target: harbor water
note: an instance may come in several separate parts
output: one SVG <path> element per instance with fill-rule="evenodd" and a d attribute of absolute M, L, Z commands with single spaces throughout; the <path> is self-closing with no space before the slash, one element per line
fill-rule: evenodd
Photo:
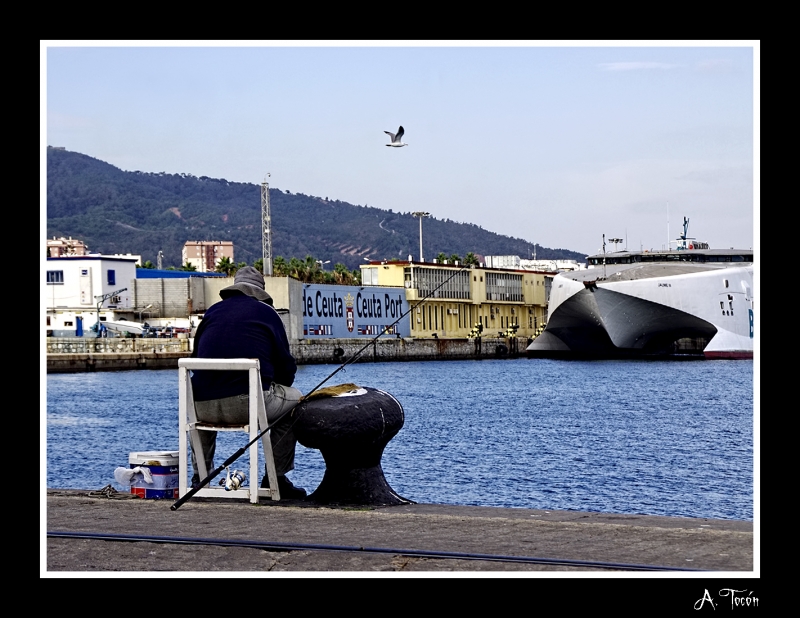
<path fill-rule="evenodd" d="M 399 495 L 419 503 L 428 503 L 753 520 L 755 453 L 754 365 L 752 361 L 567 361 L 520 359 L 351 364 L 324 384 L 353 383 L 385 390 L 401 401 L 406 423 L 384 452 L 382 465 L 387 481 Z M 121 492 L 130 489 L 115 482 L 114 469 L 127 466 L 130 452 L 178 450 L 178 370 L 166 369 L 110 372 L 50 374 L 46 375 L 46 434 L 41 463 L 46 487 L 97 490 L 110 484 Z M 314 491 L 326 468 L 320 452 L 297 445 L 296 469 L 288 475 L 295 485 Z M 294 386 L 307 393 L 338 368 L 334 365 L 300 366 Z M 219 433 L 216 466 L 247 442 L 245 433 Z M 246 454 L 233 467 L 248 471 Z"/>

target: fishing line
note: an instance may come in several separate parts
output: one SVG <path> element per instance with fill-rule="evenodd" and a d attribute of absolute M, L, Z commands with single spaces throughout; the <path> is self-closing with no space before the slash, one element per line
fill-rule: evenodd
<path fill-rule="evenodd" d="M 384 547 L 352 546 L 320 544 L 308 544 L 293 542 L 277 542 L 242 539 L 224 539 L 107 533 L 60 531 L 47 531 L 46 538 L 93 540 L 100 540 L 110 542 L 143 542 L 195 546 L 215 546 L 257 549 L 268 551 L 321 551 L 399 555 L 427 559 L 441 559 L 468 560 L 560 566 L 593 569 L 607 569 L 629 571 L 705 571 L 705 569 L 645 564 L 621 563 L 592 560 L 583 560 L 512 555 L 506 555 Z"/>
<path fill-rule="evenodd" d="M 231 455 L 225 462 L 216 468 L 182 497 L 177 500 L 170 508 L 174 511 L 196 494 L 201 489 L 206 486 L 209 482 L 243 455 L 249 447 L 259 440 L 268 431 L 280 422 L 284 417 L 293 412 L 297 404 L 294 405 L 267 426 L 250 441 Z M 354 362 L 365 350 L 406 316 L 430 298 L 443 286 L 459 273 L 472 267 L 467 264 L 455 271 L 432 290 L 424 297 L 406 311 L 363 346 L 358 351 L 301 398 L 300 402 L 307 398 L 346 366 Z M 291 423 L 290 428 L 298 421 L 296 417 Z"/>

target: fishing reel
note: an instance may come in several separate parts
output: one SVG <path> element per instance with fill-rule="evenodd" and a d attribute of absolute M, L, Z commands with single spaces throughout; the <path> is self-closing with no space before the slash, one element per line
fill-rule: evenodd
<path fill-rule="evenodd" d="M 227 474 L 226 478 L 219 481 L 219 485 L 224 486 L 225 490 L 228 491 L 238 490 L 242 485 L 246 479 L 246 475 L 242 471 L 236 470 L 231 473 L 229 468 L 226 468 Z"/>

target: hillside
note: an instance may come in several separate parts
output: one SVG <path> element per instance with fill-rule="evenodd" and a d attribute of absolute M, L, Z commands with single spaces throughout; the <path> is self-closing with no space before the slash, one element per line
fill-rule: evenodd
<path fill-rule="evenodd" d="M 186 240 L 231 240 L 234 245 L 235 261 L 251 264 L 261 256 L 261 185 L 185 174 L 126 172 L 100 160 L 76 152 L 47 148 L 47 237 L 71 237 L 83 240 L 92 252 L 141 254 L 143 261 L 156 262 L 159 249 L 163 254 L 163 267 L 181 266 L 181 250 Z M 364 259 L 419 258 L 419 220 L 409 213 L 402 213 L 270 188 L 273 256 L 305 258 L 306 254 L 333 264 L 340 262 L 352 270 L 364 263 Z M 428 217 L 423 224 L 423 252 L 428 260 L 440 253 L 464 257 L 469 251 L 479 255 L 517 255 L 529 258 L 534 246 L 528 241 L 490 232 L 476 225 Z M 549 249 L 536 245 L 537 258 L 585 260 L 585 254 L 563 249 Z"/>

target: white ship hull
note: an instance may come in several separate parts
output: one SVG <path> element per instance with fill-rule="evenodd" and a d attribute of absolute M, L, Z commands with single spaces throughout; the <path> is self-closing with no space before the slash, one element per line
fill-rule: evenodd
<path fill-rule="evenodd" d="M 752 358 L 754 328 L 753 263 L 738 265 L 653 263 L 618 265 L 595 268 L 578 272 L 558 274 L 553 280 L 549 304 L 547 327 L 527 348 L 528 355 L 543 357 L 571 357 L 666 356 L 681 355 L 711 358 Z"/>

